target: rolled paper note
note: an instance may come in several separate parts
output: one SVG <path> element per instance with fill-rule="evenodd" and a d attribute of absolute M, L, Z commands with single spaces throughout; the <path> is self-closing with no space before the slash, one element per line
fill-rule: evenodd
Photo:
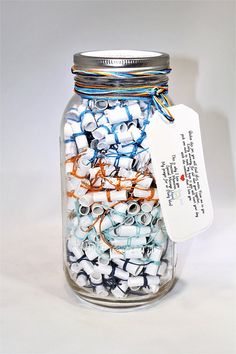
<path fill-rule="evenodd" d="M 110 165 L 106 165 L 105 167 L 104 165 L 105 176 L 110 176 L 114 171 L 115 173 L 116 169 L 114 166 Z"/>
<path fill-rule="evenodd" d="M 132 216 L 128 216 L 125 218 L 124 225 L 133 225 L 135 221 L 135 218 Z"/>
<path fill-rule="evenodd" d="M 117 187 L 122 188 L 131 188 L 132 186 L 132 181 L 121 180 L 113 177 L 112 179 L 112 177 L 104 181 L 103 187 L 106 189 L 116 189 Z"/>
<path fill-rule="evenodd" d="M 75 139 L 76 144 L 79 150 L 80 149 L 87 148 L 88 146 L 88 141 L 86 136 L 82 130 L 81 125 L 79 122 L 72 121 L 71 124 L 73 132 L 73 135 Z"/>
<path fill-rule="evenodd" d="M 67 200 L 67 207 L 68 211 L 71 211 L 75 209 L 75 198 L 73 197 L 68 197 Z"/>
<path fill-rule="evenodd" d="M 93 218 L 90 213 L 89 215 L 87 215 L 80 217 L 79 226 L 82 231 L 86 231 L 93 223 L 94 222 L 94 218 Z"/>
<path fill-rule="evenodd" d="M 93 167 L 89 169 L 89 172 L 90 180 L 96 178 L 97 178 L 98 175 L 100 171 L 100 167 Z"/>
<path fill-rule="evenodd" d="M 104 213 L 104 209 L 102 205 L 98 203 L 94 203 L 91 208 L 93 216 L 96 217 L 102 215 Z"/>
<path fill-rule="evenodd" d="M 108 110 L 105 111 L 106 114 L 110 123 L 113 124 L 120 123 L 126 121 L 132 121 L 133 119 L 137 119 L 141 117 L 142 117 L 142 113 L 139 104 L 135 104 L 128 106 L 124 107 L 116 106 L 114 109 Z"/>
<path fill-rule="evenodd" d="M 124 146 L 120 144 L 119 143 L 117 150 L 120 153 L 124 155 L 130 156 L 128 155 L 132 154 L 135 150 L 136 152 L 136 149 L 134 145 L 132 144 L 124 145 Z M 132 172 L 136 174 L 136 171 L 129 171 Z"/>
<path fill-rule="evenodd" d="M 80 215 L 88 215 L 90 211 L 90 209 L 91 208 L 80 205 L 78 209 Z"/>
<path fill-rule="evenodd" d="M 87 193 L 88 189 L 88 185 L 91 183 L 87 180 L 84 180 L 80 179 L 74 192 L 74 195 L 78 198 L 79 198 Z"/>
<path fill-rule="evenodd" d="M 111 289 L 112 294 L 116 297 L 119 298 L 126 297 L 127 295 L 128 284 L 127 281 L 122 281 L 113 289 Z"/>
<path fill-rule="evenodd" d="M 137 177 L 137 173 L 136 171 L 128 170 L 124 168 L 120 168 L 118 174 L 119 177 L 125 177 L 131 179 L 135 179 Z"/>
<path fill-rule="evenodd" d="M 73 170 L 74 166 L 73 162 L 67 161 L 66 160 L 65 166 L 65 170 L 66 174 L 70 174 Z"/>
<path fill-rule="evenodd" d="M 134 201 L 131 201 L 126 204 L 128 204 L 127 211 L 128 215 L 132 215 L 133 216 L 138 214 L 140 210 L 140 204 L 139 206 L 138 202 Z"/>
<path fill-rule="evenodd" d="M 162 261 L 158 269 L 158 274 L 159 276 L 163 276 L 166 272 L 167 270 L 167 262 Z"/>
<path fill-rule="evenodd" d="M 82 126 L 83 130 L 90 132 L 91 132 L 96 129 L 96 122 L 94 117 L 92 113 L 88 112 L 84 114 L 82 118 Z"/>
<path fill-rule="evenodd" d="M 93 160 L 96 156 L 96 152 L 95 150 L 91 148 L 87 148 L 85 153 L 83 155 L 83 157 L 82 155 L 83 160 L 89 160 L 90 163 L 92 159 Z"/>
<path fill-rule="evenodd" d="M 118 204 L 114 206 L 114 210 L 117 212 L 125 214 L 127 210 L 127 203 L 118 203 Z"/>
<path fill-rule="evenodd" d="M 66 140 L 64 141 L 65 145 L 65 151 L 66 157 L 67 159 L 73 157 L 77 155 L 77 148 L 75 142 L 76 141 Z"/>
<path fill-rule="evenodd" d="M 148 213 L 139 213 L 136 217 L 137 224 L 138 222 L 141 225 L 147 226 L 151 223 L 152 219 L 152 215 Z"/>
<path fill-rule="evenodd" d="M 65 123 L 64 128 L 64 138 L 67 139 L 72 139 L 73 137 L 73 131 L 72 127 L 70 123 Z"/>
<path fill-rule="evenodd" d="M 145 236 L 141 236 L 143 237 L 135 238 L 137 237 L 125 238 L 126 239 L 121 238 L 117 238 L 113 240 L 110 241 L 111 244 L 116 247 L 125 247 L 123 246 L 130 247 L 145 246 L 145 245 L 147 242 L 147 240 Z"/>
<path fill-rule="evenodd" d="M 131 169 L 134 162 L 135 161 L 131 158 L 123 156 L 122 156 L 118 158 L 114 157 L 110 157 L 106 158 L 106 162 L 117 167 L 122 167 L 127 169 Z"/>
<path fill-rule="evenodd" d="M 123 270 L 116 267 L 115 268 L 109 265 L 104 265 L 100 264 L 98 265 L 94 268 L 102 274 L 109 275 L 109 276 L 113 274 L 116 277 L 123 280 L 127 280 L 129 277 L 129 273 Z"/>
<path fill-rule="evenodd" d="M 72 273 L 76 273 L 76 274 L 80 272 L 82 270 L 82 266 L 81 263 L 72 263 L 70 267 L 70 269 Z"/>
<path fill-rule="evenodd" d="M 75 246 L 72 247 L 72 252 L 76 258 L 78 260 L 79 260 L 84 256 L 84 252 L 79 248 Z"/>
<path fill-rule="evenodd" d="M 156 276 L 138 276 L 134 277 L 129 277 L 128 281 L 128 285 L 129 287 L 140 286 L 144 286 L 146 282 L 148 286 L 154 285 L 158 285 L 160 282 L 160 278 Z"/>
<path fill-rule="evenodd" d="M 77 237 L 72 236 L 68 239 L 67 244 L 67 248 L 71 253 L 73 248 L 73 247 L 77 247 L 77 248 L 81 246 L 81 241 L 76 238 Z"/>
<path fill-rule="evenodd" d="M 94 192 L 93 194 L 93 198 L 94 202 L 107 202 L 105 201 L 112 202 L 126 200 L 127 200 L 128 196 L 127 191 L 125 190 L 115 191 L 111 190 L 113 191 L 104 191 Z"/>
<path fill-rule="evenodd" d="M 125 215 L 117 214 L 119 213 L 115 212 L 115 210 L 111 212 L 111 216 L 113 221 L 114 221 L 114 223 L 118 224 L 123 223 L 125 219 Z"/>
<path fill-rule="evenodd" d="M 98 257 L 98 264 L 103 265 L 105 266 L 109 264 L 110 260 L 110 256 L 109 253 L 104 253 Z"/>
<path fill-rule="evenodd" d="M 72 216 L 74 217 L 70 217 L 68 221 L 68 226 L 73 230 L 75 230 L 78 226 L 79 222 L 77 217 L 75 216 L 76 217 Z"/>
<path fill-rule="evenodd" d="M 97 249 L 95 244 L 91 242 L 88 242 L 87 246 L 85 250 L 85 253 L 88 259 L 92 261 L 93 260 L 97 258 L 98 256 L 98 254 Z"/>
<path fill-rule="evenodd" d="M 95 100 L 95 107 L 100 110 L 105 110 L 108 106 L 108 101 L 103 99 L 99 99 Z"/>
<path fill-rule="evenodd" d="M 79 186 L 81 182 L 81 179 L 78 178 L 72 175 L 68 176 L 67 177 L 67 191 L 72 191 L 76 190 Z"/>
<path fill-rule="evenodd" d="M 133 139 L 131 133 L 128 131 L 124 131 L 126 132 L 114 132 L 116 133 L 106 135 L 105 140 L 108 146 L 109 145 L 124 143 L 127 143 L 132 141 Z"/>
<path fill-rule="evenodd" d="M 122 133 L 127 132 L 128 128 L 127 124 L 125 123 L 118 123 L 117 125 L 113 125 L 113 131 L 117 132 L 121 132 Z"/>
<path fill-rule="evenodd" d="M 158 292 L 160 288 L 159 285 L 149 285 L 151 286 L 143 287 L 142 290 L 146 293 L 156 293 Z"/>
<path fill-rule="evenodd" d="M 96 294 L 100 295 L 101 296 L 108 296 L 109 294 L 105 287 L 102 285 L 97 285 L 95 288 Z"/>
<path fill-rule="evenodd" d="M 88 261 L 90 260 L 85 259 L 84 258 L 81 262 L 82 267 L 86 274 L 90 275 L 91 274 L 94 272 L 94 267 L 92 263 L 93 262 Z"/>
<path fill-rule="evenodd" d="M 98 141 L 97 145 L 97 149 L 100 150 L 105 150 L 109 149 L 109 146 L 111 146 L 107 144 L 106 139 L 102 139 Z"/>
<path fill-rule="evenodd" d="M 65 120 L 69 120 L 69 121 L 71 120 L 78 121 L 79 114 L 78 107 L 72 107 L 66 112 L 65 113 Z"/>
<path fill-rule="evenodd" d="M 124 236 L 128 237 L 132 236 L 136 236 L 138 237 L 144 235 L 149 235 L 151 232 L 151 228 L 148 226 L 139 226 L 133 225 L 129 226 L 125 225 L 120 225 L 122 226 L 117 227 L 115 231 L 118 236 Z"/>
<path fill-rule="evenodd" d="M 167 240 L 167 236 L 163 233 L 163 231 L 159 229 L 155 235 L 154 240 L 155 243 L 159 245 L 163 248 L 165 248 Z"/>
<path fill-rule="evenodd" d="M 93 199 L 93 194 L 94 196 L 93 192 L 89 192 L 87 193 L 81 197 L 79 199 L 80 204 L 83 206 L 89 207 L 89 206 L 93 204 L 94 200 Z"/>
<path fill-rule="evenodd" d="M 99 219 L 94 225 L 94 227 L 98 234 L 101 231 L 99 230 L 103 231 L 109 229 L 112 225 L 113 227 L 113 219 L 109 216 L 111 215 L 106 215 L 103 219 Z"/>
<path fill-rule="evenodd" d="M 97 284 L 101 284 L 102 282 L 102 277 L 101 273 L 97 272 L 98 271 L 94 271 L 90 274 L 89 278 L 92 284 L 96 285 Z"/>
<path fill-rule="evenodd" d="M 129 131 L 132 137 L 132 140 L 136 142 L 140 139 L 141 141 L 142 137 L 144 137 L 144 132 L 142 131 L 133 124 L 129 127 Z"/>
<path fill-rule="evenodd" d="M 143 248 L 133 248 L 129 249 L 126 249 L 124 253 L 125 258 L 143 258 Z"/>
<path fill-rule="evenodd" d="M 106 126 L 108 124 L 110 126 L 109 120 L 108 119 L 104 113 L 98 113 L 96 114 L 95 115 L 95 119 L 98 127 L 100 126 L 104 126 L 102 125 Z"/>
<path fill-rule="evenodd" d="M 94 138 L 100 140 L 105 138 L 111 131 L 111 127 L 108 123 L 107 125 L 102 125 L 93 131 L 92 134 Z"/>
<path fill-rule="evenodd" d="M 86 238 L 88 234 L 89 233 L 80 229 L 82 228 L 78 227 L 77 227 L 75 231 L 75 236 L 78 240 L 82 242 L 85 238 L 86 240 Z"/>
<path fill-rule="evenodd" d="M 134 188 L 134 190 L 133 194 L 135 197 L 147 199 L 153 200 L 158 199 L 158 195 L 157 190 L 156 188 L 152 188 L 145 190 L 140 189 L 136 188 Z"/>
<path fill-rule="evenodd" d="M 88 285 L 87 276 L 84 274 L 79 274 L 75 281 L 78 286 L 83 287 L 87 285 Z"/>
<path fill-rule="evenodd" d="M 84 177 L 88 175 L 89 173 L 90 167 L 91 169 L 91 164 L 89 160 L 87 158 L 83 157 L 79 159 L 79 165 L 77 170 L 77 174 L 80 176 Z"/>
<path fill-rule="evenodd" d="M 151 214 L 154 220 L 155 219 L 156 220 L 160 218 L 160 208 L 157 206 L 155 206 L 151 212 Z"/>
<path fill-rule="evenodd" d="M 139 260 L 135 259 L 125 259 L 127 260 L 117 258 L 113 258 L 113 262 L 119 266 L 121 268 L 126 271 L 127 271 L 134 276 L 136 276 L 143 270 L 143 266 L 140 264 Z"/>
<path fill-rule="evenodd" d="M 142 179 L 140 177 L 139 183 L 138 181 L 136 185 L 137 189 L 138 187 L 144 189 L 149 189 L 152 183 L 153 179 L 153 178 L 146 176 L 145 175 Z"/>
<path fill-rule="evenodd" d="M 148 213 L 152 211 L 154 203 L 154 201 L 150 201 L 152 200 L 148 201 L 144 201 L 142 204 L 141 202 L 141 209 L 144 213 Z"/>
<path fill-rule="evenodd" d="M 90 148 L 95 149 L 97 149 L 97 144 L 98 146 L 99 140 L 97 139 L 93 139 L 90 143 Z"/>

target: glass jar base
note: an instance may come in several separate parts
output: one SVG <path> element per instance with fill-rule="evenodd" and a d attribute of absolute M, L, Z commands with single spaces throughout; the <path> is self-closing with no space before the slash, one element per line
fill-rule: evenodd
<path fill-rule="evenodd" d="M 171 290 L 175 284 L 175 279 L 174 277 L 164 284 L 160 286 L 159 290 L 156 294 L 138 295 L 130 295 L 126 298 L 115 298 L 110 296 L 106 297 L 100 297 L 96 294 L 80 287 L 71 279 L 67 269 L 65 269 L 66 277 L 69 286 L 73 291 L 75 295 L 79 297 L 80 300 L 85 301 L 88 305 L 92 305 L 100 308 L 109 309 L 122 309 L 126 310 L 145 307 L 152 304 L 157 302 Z"/>

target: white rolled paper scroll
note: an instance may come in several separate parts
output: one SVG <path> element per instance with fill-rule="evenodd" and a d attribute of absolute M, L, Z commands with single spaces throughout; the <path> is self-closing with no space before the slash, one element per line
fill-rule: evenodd
<path fill-rule="evenodd" d="M 113 191 L 104 191 L 94 192 L 93 194 L 93 198 L 94 202 L 102 202 L 111 201 L 113 202 L 118 201 L 127 200 L 128 196 L 127 191 L 125 190 L 115 191 L 111 190 Z"/>
<path fill-rule="evenodd" d="M 134 192 L 133 193 L 135 197 L 144 198 L 158 199 L 158 195 L 157 190 L 156 188 L 153 188 L 145 190 L 136 188 L 134 188 Z"/>
<path fill-rule="evenodd" d="M 101 273 L 97 272 L 98 271 L 93 271 L 90 275 L 89 277 L 91 281 L 91 283 L 96 284 L 101 284 L 102 280 L 102 276 Z"/>
<path fill-rule="evenodd" d="M 140 263 L 139 260 L 135 259 L 129 260 L 129 262 L 127 262 L 123 259 L 115 258 L 114 257 L 113 262 L 116 264 L 121 268 L 123 268 L 125 264 L 125 270 L 126 270 L 131 274 L 134 276 L 136 276 L 142 271 L 143 267 Z"/>
<path fill-rule="evenodd" d="M 114 296 L 118 298 L 122 298 L 127 296 L 126 291 L 127 293 L 128 285 L 127 281 L 121 281 L 120 284 L 113 289 L 111 291 Z"/>
<path fill-rule="evenodd" d="M 98 220 L 95 224 L 94 227 L 98 234 L 101 231 L 99 230 L 103 231 L 110 228 L 112 225 L 113 227 L 113 222 L 112 218 L 108 215 L 107 215 L 101 220 L 103 221 Z"/>
<path fill-rule="evenodd" d="M 128 282 L 128 286 L 130 287 L 139 286 L 143 286 L 145 284 L 145 280 L 144 276 L 138 276 L 134 277 L 129 277 Z M 158 285 L 160 282 L 160 278 L 157 276 L 146 276 L 147 284 L 149 286 L 154 285 Z"/>
<path fill-rule="evenodd" d="M 88 260 L 85 259 L 80 262 L 84 271 L 85 271 L 85 273 L 89 275 L 93 273 L 94 271 L 94 267 L 92 263 Z"/>
<path fill-rule="evenodd" d="M 151 232 L 151 228 L 148 226 L 140 226 L 132 225 L 130 226 L 126 225 L 122 225 L 118 227 L 117 227 L 115 231 L 118 236 L 124 236 L 128 237 L 133 236 L 138 236 L 149 235 Z"/>
<path fill-rule="evenodd" d="M 133 248 L 129 249 L 126 249 L 124 254 L 125 258 L 143 258 L 143 248 Z"/>
<path fill-rule="evenodd" d="M 105 110 L 108 106 L 108 101 L 103 99 L 99 99 L 95 100 L 95 107 L 100 110 Z"/>
<path fill-rule="evenodd" d="M 97 125 L 96 124 L 95 118 L 94 117 L 92 113 L 88 112 L 87 114 L 86 112 L 82 118 L 82 126 L 85 131 L 91 132 L 95 130 Z"/>
<path fill-rule="evenodd" d="M 92 134 L 94 138 L 99 140 L 103 139 L 109 134 L 111 130 L 111 127 L 108 123 L 107 125 L 103 125 L 99 127 L 92 132 Z"/>
<path fill-rule="evenodd" d="M 92 224 L 94 221 L 94 219 L 90 213 L 89 215 L 87 215 L 80 217 L 79 226 L 82 231 L 86 231 Z"/>
<path fill-rule="evenodd" d="M 88 283 L 87 278 L 85 274 L 79 274 L 76 280 L 75 281 L 75 282 L 78 286 L 83 287 L 87 285 L 88 285 Z"/>
<path fill-rule="evenodd" d="M 126 180 L 120 180 L 116 178 L 112 177 L 104 181 L 103 187 L 106 189 L 116 189 L 116 187 L 118 184 L 120 188 L 125 188 L 123 187 L 130 188 L 132 187 L 132 181 Z"/>
<path fill-rule="evenodd" d="M 82 179 L 78 179 L 77 187 L 76 188 L 74 192 L 74 195 L 78 198 L 86 194 L 88 190 L 86 185 L 90 184 L 91 183 L 87 180 Z"/>
<path fill-rule="evenodd" d="M 67 122 L 66 124 L 65 122 L 64 129 L 64 138 L 67 139 L 71 139 L 73 136 L 73 130 L 71 124 Z"/>
<path fill-rule="evenodd" d="M 106 139 L 102 139 L 98 141 L 97 145 L 97 149 L 100 150 L 105 150 L 109 149 L 110 145 L 108 143 L 107 145 Z"/>
<path fill-rule="evenodd" d="M 152 215 L 148 213 L 141 213 L 136 216 L 136 221 L 140 224 L 146 226 L 147 226 L 151 223 L 152 219 Z"/>
<path fill-rule="evenodd" d="M 111 274 L 113 270 L 112 266 L 108 265 L 104 265 L 100 264 L 94 268 L 102 274 L 109 275 Z M 129 277 L 129 273 L 117 267 L 116 267 L 114 272 L 114 276 L 118 278 L 123 280 L 127 280 Z"/>
<path fill-rule="evenodd" d="M 91 208 L 80 205 L 78 209 L 78 210 L 81 216 L 82 215 L 88 215 L 90 211 L 90 209 Z"/>
<path fill-rule="evenodd" d="M 96 293 L 101 296 L 108 296 L 109 294 L 105 287 L 102 285 L 97 285 L 95 289 Z"/>
<path fill-rule="evenodd" d="M 98 203 L 94 203 L 91 208 L 92 209 L 92 213 L 94 217 L 100 216 L 101 215 L 104 213 L 104 209 L 102 205 L 103 204 Z"/>
<path fill-rule="evenodd" d="M 72 263 L 70 267 L 70 271 L 73 273 L 77 274 L 78 273 L 82 270 L 82 266 L 81 263 Z"/>
<path fill-rule="evenodd" d="M 67 197 L 67 207 L 68 211 L 71 211 L 75 209 L 75 198 L 73 197 Z"/>
<path fill-rule="evenodd" d="M 117 159 L 116 157 L 110 157 L 106 158 L 104 162 L 106 162 L 110 164 L 118 167 L 122 167 L 126 169 L 131 169 L 134 162 L 135 161 L 131 158 L 123 156 L 122 156 Z"/>
<path fill-rule="evenodd" d="M 144 246 L 146 244 L 147 240 L 145 236 L 142 236 L 142 237 L 135 238 L 137 237 L 122 239 L 124 238 L 117 238 L 113 240 L 110 241 L 111 244 L 116 247 L 131 246 L 131 247 Z"/>
<path fill-rule="evenodd" d="M 132 120 L 133 119 L 137 119 L 142 117 L 142 113 L 139 104 L 135 104 L 125 107 L 116 106 L 114 109 L 108 110 L 105 111 L 106 114 L 110 123 L 113 124 L 119 123 L 130 120 L 130 116 Z M 128 113 L 127 111 L 128 109 Z"/>
<path fill-rule="evenodd" d="M 139 187 L 145 189 L 149 189 L 152 183 L 153 179 L 153 178 L 148 176 L 144 176 L 141 180 L 141 177 L 139 182 L 137 182 L 136 187 Z"/>
<path fill-rule="evenodd" d="M 140 204 L 139 206 L 138 202 L 134 201 L 131 201 L 126 204 L 128 204 L 127 207 L 127 211 L 128 215 L 132 215 L 133 216 L 138 214 L 140 210 Z"/>
<path fill-rule="evenodd" d="M 167 262 L 162 261 L 159 267 L 158 271 L 158 275 L 162 276 L 166 273 L 167 269 Z"/>
<path fill-rule="evenodd" d="M 157 293 L 159 291 L 160 287 L 159 285 L 151 285 L 146 287 L 145 288 L 144 286 L 142 290 L 146 293 L 148 294 L 149 293 Z"/>
<path fill-rule="evenodd" d="M 98 264 L 102 265 L 104 266 L 109 265 L 110 259 L 110 255 L 108 253 L 104 253 L 98 257 Z"/>
<path fill-rule="evenodd" d="M 88 207 L 92 205 L 94 201 L 93 198 L 93 192 L 89 192 L 87 193 L 81 197 L 79 199 L 80 204 L 83 206 L 84 206 Z"/>
<path fill-rule="evenodd" d="M 124 225 L 133 225 L 135 221 L 135 218 L 132 216 L 128 216 L 125 218 Z"/>
<path fill-rule="evenodd" d="M 85 250 L 85 253 L 88 259 L 92 261 L 93 260 L 97 258 L 98 256 L 98 254 L 96 246 L 94 243 L 88 242 L 87 246 Z"/>
<path fill-rule="evenodd" d="M 133 140 L 131 133 L 128 131 L 124 131 L 126 132 L 118 132 L 114 134 L 110 134 L 106 135 L 105 140 L 108 146 L 109 145 L 124 143 L 127 143 Z"/>
<path fill-rule="evenodd" d="M 152 200 L 148 201 L 144 201 L 141 205 L 141 209 L 144 213 L 148 213 L 152 211 L 154 203 L 154 201 L 150 201 Z"/>
<path fill-rule="evenodd" d="M 153 249 L 149 259 L 155 262 L 153 263 L 149 263 L 146 268 L 146 270 L 145 272 L 150 275 L 154 275 L 153 276 L 157 275 L 158 270 L 160 265 L 159 263 L 162 255 L 163 250 L 160 248 L 157 247 L 153 248 Z M 155 263 L 156 262 L 158 263 Z"/>
<path fill-rule="evenodd" d="M 125 177 L 131 179 L 135 179 L 137 176 L 137 172 L 132 170 L 128 170 L 124 168 L 120 168 L 118 174 L 119 177 Z"/>
<path fill-rule="evenodd" d="M 77 149 L 75 141 L 65 140 L 65 151 L 66 157 L 67 159 L 73 157 L 77 155 Z"/>
<path fill-rule="evenodd" d="M 81 124 L 80 123 L 75 121 L 71 121 L 71 125 L 76 144 L 79 150 L 80 149 L 87 148 L 88 146 L 88 141 L 86 136 L 82 130 L 81 128 Z"/>

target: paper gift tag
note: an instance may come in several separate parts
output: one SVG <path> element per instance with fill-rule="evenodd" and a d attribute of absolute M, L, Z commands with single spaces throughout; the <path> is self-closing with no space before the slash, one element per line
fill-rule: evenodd
<path fill-rule="evenodd" d="M 198 114 L 190 108 L 181 104 L 167 108 L 175 119 L 172 124 L 156 110 L 147 127 L 147 139 L 150 149 L 155 178 L 156 178 L 157 188 L 163 216 L 169 237 L 174 241 L 183 241 L 205 230 L 211 225 L 213 218 L 213 209 L 208 184 L 204 160 Z"/>

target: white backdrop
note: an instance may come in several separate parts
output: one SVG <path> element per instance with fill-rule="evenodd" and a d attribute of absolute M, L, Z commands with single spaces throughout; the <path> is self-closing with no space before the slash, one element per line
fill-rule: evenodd
<path fill-rule="evenodd" d="M 1 149 L 3 153 L 2 208 L 3 234 L 1 252 L 1 290 L 2 315 L 1 330 L 2 338 L 1 353 L 64 354 L 116 353 L 207 354 L 223 354 L 236 353 L 236 348 L 233 338 L 236 323 L 234 290 L 235 262 L 235 189 L 234 168 L 236 164 L 235 70 L 236 54 L 235 29 L 235 2 L 225 1 L 128 1 L 4 1 L 2 5 L 2 39 L 1 50 L 2 98 L 3 104 Z M 172 292 L 158 306 L 138 312 L 118 314 L 95 311 L 81 306 L 66 288 L 62 272 L 59 155 L 58 139 L 60 118 L 64 108 L 73 91 L 73 78 L 70 72 L 74 52 L 97 49 L 140 49 L 165 51 L 171 55 L 170 94 L 174 102 L 187 104 L 200 113 L 203 143 L 208 174 L 215 212 L 214 224 L 211 229 L 193 240 L 181 245 L 178 274 L 180 278 Z"/>

